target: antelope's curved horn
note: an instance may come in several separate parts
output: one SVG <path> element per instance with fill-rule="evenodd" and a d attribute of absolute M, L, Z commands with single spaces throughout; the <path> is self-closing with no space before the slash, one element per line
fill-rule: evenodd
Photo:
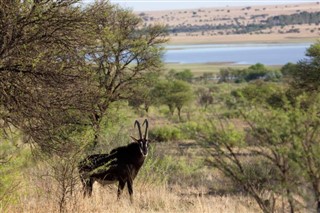
<path fill-rule="evenodd" d="M 142 139 L 142 135 L 141 130 L 140 123 L 136 120 L 134 124 L 134 129 L 136 125 L 138 128 L 140 139 Z"/>
<path fill-rule="evenodd" d="M 145 132 L 144 139 L 147 139 L 148 133 L 148 121 L 146 118 L 143 124 L 143 125 L 146 124 Z"/>

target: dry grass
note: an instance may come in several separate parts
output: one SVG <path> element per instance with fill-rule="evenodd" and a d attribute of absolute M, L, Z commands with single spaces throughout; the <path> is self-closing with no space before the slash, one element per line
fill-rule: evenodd
<path fill-rule="evenodd" d="M 97 184 L 94 187 L 93 195 L 90 199 L 88 198 L 83 199 L 79 189 L 77 192 L 69 201 L 67 207 L 67 212 L 96 212 L 111 212 L 116 213 L 124 212 L 128 213 L 143 212 L 168 212 L 172 213 L 177 212 L 199 212 L 203 213 L 210 212 L 222 212 L 226 213 L 231 212 L 259 212 L 259 210 L 255 204 L 250 198 L 243 196 L 213 196 L 197 194 L 192 191 L 185 190 L 182 193 L 181 189 L 169 189 L 164 186 L 152 186 L 147 188 L 143 185 L 139 184 L 135 187 L 134 203 L 132 205 L 130 202 L 126 191 L 125 190 L 121 201 L 116 201 L 116 186 L 104 187 L 104 188 Z M 19 205 L 11 206 L 8 210 L 8 212 L 16 213 L 29 212 L 45 213 L 50 212 L 58 212 L 58 208 L 54 200 L 54 195 L 47 196 L 47 195 L 40 196 L 35 194 L 32 197 L 30 194 L 21 196 Z"/>
<path fill-rule="evenodd" d="M 223 24 L 231 24 L 234 18 L 238 18 L 241 17 L 240 22 L 244 24 L 250 23 L 254 23 L 256 21 L 263 20 L 267 17 L 279 15 L 287 15 L 304 11 L 313 12 L 318 12 L 320 6 L 317 2 L 301 3 L 292 3 L 288 2 L 288 4 L 270 5 L 257 5 L 249 7 L 245 6 L 215 7 L 217 8 L 203 8 L 185 9 L 173 10 L 151 11 L 144 11 L 143 14 L 137 13 L 144 18 L 146 24 L 161 23 L 171 26 L 186 25 L 191 24 L 189 25 L 216 24 L 214 25 Z M 252 16 L 258 16 L 254 19 L 252 19 Z"/>

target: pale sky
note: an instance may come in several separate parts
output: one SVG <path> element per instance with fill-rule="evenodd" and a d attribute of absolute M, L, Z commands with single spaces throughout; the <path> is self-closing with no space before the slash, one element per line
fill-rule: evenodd
<path fill-rule="evenodd" d="M 236 6 L 250 6 L 259 5 L 282 4 L 288 4 L 301 3 L 316 2 L 320 1 L 320 0 L 289 0 L 285 1 L 279 0 L 109 0 L 113 3 L 118 4 L 123 7 L 131 9 L 135 11 L 142 11 L 161 10 L 184 9 L 190 9 L 210 7 L 215 7 Z M 83 2 L 88 3 L 95 1 L 93 0 L 83 0 Z M 320 11 L 320 5 L 319 8 Z"/>

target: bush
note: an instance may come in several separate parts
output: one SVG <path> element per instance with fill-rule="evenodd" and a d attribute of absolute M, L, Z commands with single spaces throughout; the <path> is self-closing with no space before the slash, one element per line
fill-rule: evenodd
<path fill-rule="evenodd" d="M 183 139 L 183 136 L 181 130 L 174 126 L 161 126 L 163 127 L 158 127 L 151 130 L 150 129 L 149 136 L 152 140 L 161 141 L 171 141 L 176 140 Z"/>
<path fill-rule="evenodd" d="M 204 165 L 203 161 L 201 160 L 194 159 L 191 161 L 187 159 L 175 159 L 171 158 L 171 161 L 175 163 L 171 165 L 170 170 L 170 175 L 168 181 L 168 183 L 173 184 L 177 184 L 181 186 L 197 186 L 201 185 L 204 179 L 204 175 L 202 170 L 200 169 L 203 169 Z"/>
<path fill-rule="evenodd" d="M 146 185 L 150 184 L 155 185 L 168 184 L 166 183 L 173 184 L 177 184 L 181 185 L 188 184 L 196 185 L 200 183 L 199 180 L 203 178 L 203 174 L 200 172 L 203 167 L 203 161 L 201 160 L 190 161 L 186 159 L 177 158 L 159 153 L 156 152 L 156 149 L 151 148 L 149 151 L 149 155 L 140 172 L 138 178 L 138 182 L 142 183 Z"/>
<path fill-rule="evenodd" d="M 0 186 L 0 212 L 6 212 L 7 207 L 11 205 L 19 202 L 19 195 L 18 190 L 24 182 L 22 170 L 27 167 L 29 163 L 33 163 L 30 159 L 31 153 L 29 149 L 20 143 L 21 138 L 21 134 L 17 131 L 12 131 L 8 134 L 6 134 L 5 131 L 0 131 Z"/>
<path fill-rule="evenodd" d="M 239 106 L 239 103 L 247 101 L 251 103 L 258 104 L 260 105 L 267 104 L 272 107 L 282 107 L 284 104 L 284 100 L 285 98 L 283 92 L 283 88 L 276 84 L 272 83 L 267 83 L 263 81 L 260 80 L 249 84 L 243 88 L 235 90 L 231 92 L 231 96 L 235 98 L 237 101 L 233 104 L 236 104 L 236 106 Z M 228 103 L 230 107 L 232 103 Z"/>
<path fill-rule="evenodd" d="M 179 128 L 185 139 L 197 139 L 199 134 L 205 131 L 205 128 L 200 124 L 196 122 L 189 121 L 189 122 L 184 123 L 180 124 Z"/>
<path fill-rule="evenodd" d="M 138 178 L 141 182 L 150 184 L 154 184 L 159 185 L 164 184 L 168 182 L 169 178 L 173 171 L 172 168 L 174 167 L 175 163 L 175 162 L 171 157 L 165 156 L 160 157 L 155 153 L 154 149 L 150 149 L 152 150 L 149 150 L 149 155 L 140 172 Z"/>
<path fill-rule="evenodd" d="M 281 72 L 279 71 L 269 71 L 265 76 L 265 81 L 269 81 L 276 82 L 281 80 L 283 76 Z"/>
<path fill-rule="evenodd" d="M 199 133 L 203 133 L 206 131 L 205 130 L 204 126 L 196 122 L 190 121 L 189 122 L 181 123 L 177 126 L 165 126 L 153 128 L 149 133 L 149 137 L 153 140 L 160 141 L 158 142 L 168 141 L 172 141 L 186 139 L 195 139 L 198 137 Z"/>
<path fill-rule="evenodd" d="M 288 77 L 286 76 L 291 76 L 293 72 L 294 73 L 296 71 L 297 67 L 297 65 L 292 63 L 288 63 L 284 65 L 280 70 L 283 76 Z"/>
<path fill-rule="evenodd" d="M 226 68 L 220 70 L 220 78 L 219 82 L 232 82 L 239 83 L 248 82 L 256 80 L 261 79 L 265 81 L 278 81 L 282 78 L 282 74 L 280 71 L 276 71 L 270 70 L 262 64 L 258 63 L 256 64 L 251 66 L 246 69 L 242 69 Z"/>

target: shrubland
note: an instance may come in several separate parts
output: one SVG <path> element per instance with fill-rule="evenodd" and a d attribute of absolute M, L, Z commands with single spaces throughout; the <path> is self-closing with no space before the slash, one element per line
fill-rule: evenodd
<path fill-rule="evenodd" d="M 194 80 L 193 71 L 188 69 L 166 71 L 161 62 L 162 48 L 166 33 L 162 26 L 141 27 L 141 20 L 128 11 L 103 1 L 94 3 L 83 9 L 77 6 L 77 0 L 64 1 L 20 1 L 6 4 L 1 17 L 1 24 L 5 26 L 1 32 L 0 73 L 0 124 L 1 128 L 0 137 L 0 210 L 6 212 L 155 212 L 210 212 L 214 209 L 220 212 L 255 212 L 259 209 L 264 212 L 285 212 L 320 211 L 319 175 L 319 101 L 317 76 L 319 69 L 319 42 L 311 46 L 307 51 L 308 60 L 303 60 L 296 64 L 287 64 L 280 69 L 270 68 L 259 63 L 245 68 L 225 68 L 220 71 L 218 81 L 208 74 L 199 80 Z M 78 162 L 90 153 L 108 153 L 111 149 L 128 143 L 130 135 L 134 133 L 133 120 L 145 118 L 149 120 L 151 145 L 148 157 L 135 182 L 138 189 L 134 195 L 135 203 L 131 205 L 126 197 L 116 203 L 116 189 L 112 187 L 94 187 L 94 196 L 89 199 L 82 199 L 77 168 Z M 47 28 L 47 33 L 37 36 L 40 28 Z M 9 26 L 4 24 L 9 20 L 13 23 Z M 16 10 L 22 12 L 16 17 Z"/>

